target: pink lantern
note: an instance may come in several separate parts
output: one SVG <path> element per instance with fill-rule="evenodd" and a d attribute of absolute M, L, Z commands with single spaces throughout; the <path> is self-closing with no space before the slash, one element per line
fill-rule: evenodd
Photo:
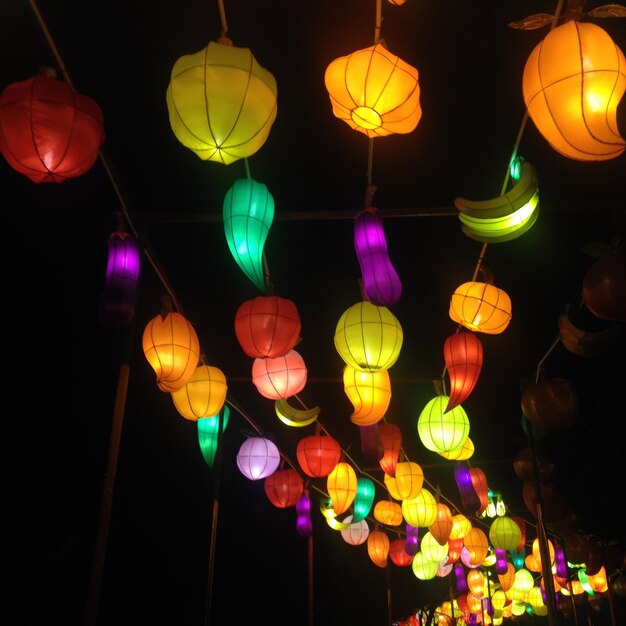
<path fill-rule="evenodd" d="M 444 344 L 444 358 L 450 381 L 450 392 L 446 412 L 463 403 L 472 392 L 478 380 L 482 368 L 483 358 L 483 349 L 482 344 L 476 334 L 462 331 L 448 337 Z"/>
<path fill-rule="evenodd" d="M 275 472 L 279 465 L 281 457 L 277 446 L 269 439 L 259 436 L 253 436 L 244 441 L 239 450 L 236 459 L 237 465 L 242 474 L 251 480 L 257 480 L 266 478 Z"/>
<path fill-rule="evenodd" d="M 267 398 L 276 400 L 293 396 L 302 390 L 306 384 L 307 376 L 307 368 L 301 355 L 296 350 L 292 350 L 285 355 L 273 358 L 256 358 L 253 363 L 252 370 L 252 381 L 262 395 Z"/>

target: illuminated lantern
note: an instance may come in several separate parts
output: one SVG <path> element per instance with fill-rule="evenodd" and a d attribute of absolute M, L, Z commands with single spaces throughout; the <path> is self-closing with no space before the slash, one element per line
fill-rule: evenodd
<path fill-rule="evenodd" d="M 405 540 L 399 538 L 390 542 L 389 551 L 388 555 L 390 559 L 396 566 L 403 567 L 411 565 L 413 559 L 413 555 L 407 553 L 405 549 Z"/>
<path fill-rule="evenodd" d="M 375 495 L 375 484 L 370 478 L 364 477 L 359 477 L 357 480 L 357 490 L 353 504 L 353 510 L 354 512 L 352 522 L 355 523 L 364 519 L 369 513 L 371 509 Z"/>
<path fill-rule="evenodd" d="M 278 469 L 272 474 L 266 477 L 264 481 L 264 490 L 270 502 L 275 506 L 279 508 L 286 508 L 295 506 L 303 492 L 304 486 L 302 477 L 291 467 L 286 469 Z"/>
<path fill-rule="evenodd" d="M 582 291 L 582 298 L 585 305 L 595 316 L 602 319 L 626 322 L 626 262 L 624 258 L 623 244 L 610 253 L 600 257 L 588 268 L 583 278 Z"/>
<path fill-rule="evenodd" d="M 482 529 L 474 526 L 469 531 L 463 538 L 464 546 L 468 551 L 470 564 L 476 566 L 480 565 L 488 554 L 489 542 L 487 536 Z"/>
<path fill-rule="evenodd" d="M 437 503 L 432 493 L 425 488 L 422 488 L 416 497 L 403 500 L 401 506 L 403 515 L 406 521 L 413 526 L 427 528 L 433 523 L 436 518 L 437 512 Z"/>
<path fill-rule="evenodd" d="M 386 485 L 391 484 L 395 486 L 395 495 L 391 495 L 399 500 L 411 499 L 416 497 L 422 489 L 424 480 L 424 474 L 420 464 L 410 461 L 397 462 L 395 475 L 393 478 L 385 475 L 384 480 Z"/>
<path fill-rule="evenodd" d="M 379 460 L 379 464 L 384 473 L 390 477 L 394 477 L 398 460 L 402 445 L 402 435 L 401 431 L 397 425 L 390 423 L 384 423 L 379 425 L 379 434 L 383 450 L 383 455 Z"/>
<path fill-rule="evenodd" d="M 447 542 L 443 544 L 438 543 L 438 542 L 430 532 L 426 532 L 422 538 L 421 545 L 421 551 L 426 557 L 438 563 L 444 562 L 448 556 L 448 547 Z"/>
<path fill-rule="evenodd" d="M 345 364 L 343 374 L 344 391 L 355 409 L 349 419 L 358 426 L 367 426 L 372 425 L 380 421 L 387 411 L 391 397 L 391 385 L 387 369 L 371 372 L 358 370 Z"/>
<path fill-rule="evenodd" d="M 372 530 L 367 537 L 367 546 L 368 554 L 373 563 L 379 567 L 383 568 L 386 567 L 390 546 L 390 541 L 386 533 L 381 530 Z"/>
<path fill-rule="evenodd" d="M 507 552 L 505 549 L 495 548 L 494 546 L 494 554 L 496 558 L 495 565 L 495 570 L 497 574 L 505 574 L 508 570 Z"/>
<path fill-rule="evenodd" d="M 451 410 L 446 412 L 446 407 L 450 397 L 446 395 L 442 394 L 431 399 L 422 410 L 418 419 L 417 427 L 418 434 L 423 445 L 429 450 L 436 452 L 448 452 L 460 448 L 469 435 L 470 426 L 468 416 L 462 407 L 458 406 Z"/>
<path fill-rule="evenodd" d="M 174 64 L 166 94 L 166 100 L 171 128 L 180 143 L 195 153 L 200 159 L 226 164 L 251 156 L 264 145 L 277 114 L 277 87 L 275 78 L 270 72 L 260 66 L 248 48 L 235 47 L 227 39 L 219 43 L 211 42 L 203 49 L 194 54 L 181 56 Z"/>
<path fill-rule="evenodd" d="M 521 568 L 516 571 L 513 584 L 512 589 L 523 592 L 528 592 L 534 585 L 534 579 L 532 575 L 526 568 Z"/>
<path fill-rule="evenodd" d="M 502 589 L 497 589 L 493 594 L 491 599 L 493 604 L 494 608 L 498 610 L 502 610 L 506 605 L 509 601 L 505 593 Z"/>
<path fill-rule="evenodd" d="M 579 406 L 576 390 L 572 383 L 562 378 L 555 378 L 529 385 L 522 393 L 521 404 L 524 414 L 529 421 L 543 431 L 550 432 L 563 430 L 573 427 L 577 421 Z"/>
<path fill-rule="evenodd" d="M 446 577 L 452 571 L 453 567 L 453 563 L 447 563 L 444 559 L 444 561 L 438 563 L 437 573 L 436 576 L 442 578 Z"/>
<path fill-rule="evenodd" d="M 405 544 L 404 548 L 407 553 L 413 556 L 418 552 L 419 548 L 419 527 L 406 523 L 405 526 Z"/>
<path fill-rule="evenodd" d="M 532 554 L 535 558 L 541 568 L 541 553 L 540 544 L 538 538 L 535 538 L 532 543 Z M 550 568 L 554 564 L 555 550 L 554 545 L 551 540 L 546 540 L 550 562 Z"/>
<path fill-rule="evenodd" d="M 507 516 L 503 516 L 494 518 L 490 526 L 489 533 L 489 539 L 494 547 L 503 550 L 515 550 L 519 544 L 522 537 L 521 529 L 513 519 Z"/>
<path fill-rule="evenodd" d="M 474 445 L 470 438 L 471 437 L 467 437 L 461 447 L 454 450 L 448 451 L 442 451 L 438 452 L 439 455 L 449 460 L 458 460 L 456 461 L 466 460 L 472 457 L 475 450 Z"/>
<path fill-rule="evenodd" d="M 617 121 L 617 108 L 626 88 L 626 57 L 604 29 L 593 23 L 570 20 L 551 30 L 533 50 L 527 60 L 523 72 L 523 94 L 528 113 L 538 130 L 554 150 L 568 158 L 581 161 L 602 161 L 618 157 L 626 149 L 626 141 L 620 136 Z"/>
<path fill-rule="evenodd" d="M 451 319 L 472 331 L 490 334 L 500 334 L 507 328 L 511 319 L 512 303 L 507 293 L 491 284 L 477 281 L 468 281 L 457 287 L 451 298 L 449 310 L 449 315 Z"/>
<path fill-rule="evenodd" d="M 464 546 L 463 545 L 463 538 L 449 538 L 446 542 L 448 546 L 448 556 L 447 563 L 455 563 L 459 559 Z"/>
<path fill-rule="evenodd" d="M 197 419 L 198 438 L 200 450 L 205 461 L 208 466 L 212 468 L 217 452 L 220 428 L 220 414 L 212 416 Z M 221 412 L 222 426 L 221 431 L 223 433 L 228 424 L 230 413 L 230 408 L 225 404 Z"/>
<path fill-rule="evenodd" d="M 263 256 L 265 243 L 274 219 L 275 210 L 273 197 L 263 183 L 248 178 L 236 180 L 227 192 L 223 202 L 223 226 L 228 247 L 235 261 L 243 272 L 261 291 L 265 292 L 267 288 Z"/>
<path fill-rule="evenodd" d="M 390 369 L 399 357 L 403 341 L 403 333 L 400 323 L 387 307 L 377 306 L 367 301 L 361 301 L 348 308 L 340 317 L 335 329 L 334 344 L 337 351 L 345 363 L 358 370 L 371 372 Z"/>
<path fill-rule="evenodd" d="M 428 528 L 429 531 L 438 543 L 442 545 L 448 541 L 453 524 L 451 510 L 445 503 L 437 502 L 436 507 L 436 517 L 432 524 Z"/>
<path fill-rule="evenodd" d="M 275 443 L 269 439 L 259 436 L 254 436 L 246 439 L 241 446 L 237 454 L 236 460 L 237 466 L 243 475 L 252 480 L 258 480 L 266 478 L 275 472 L 279 465 L 281 457 L 278 449 Z"/>
<path fill-rule="evenodd" d="M 313 478 L 327 477 L 340 460 L 342 452 L 340 445 L 337 440 L 328 435 L 316 434 L 299 439 L 296 449 L 297 460 L 301 468 L 306 475 Z"/>
<path fill-rule="evenodd" d="M 450 534 L 449 539 L 463 539 L 472 527 L 471 521 L 464 515 L 460 513 L 458 513 L 452 516 L 453 525 Z"/>
<path fill-rule="evenodd" d="M 195 330 L 182 314 L 171 310 L 171 302 L 164 297 L 164 306 L 161 314 L 152 318 L 145 327 L 142 337 L 142 345 L 145 357 L 157 375 L 157 385 L 160 390 L 166 392 L 171 392 L 181 388 L 187 383 L 196 370 L 200 357 L 200 349 L 199 340 Z"/>
<path fill-rule="evenodd" d="M 365 543 L 369 534 L 369 527 L 365 519 L 356 522 L 353 520 L 353 516 L 349 515 L 343 519 L 343 523 L 348 525 L 340 530 L 342 537 L 346 543 L 356 546 Z"/>
<path fill-rule="evenodd" d="M 467 399 L 473 390 L 477 382 L 482 368 L 483 358 L 483 348 L 479 338 L 474 333 L 466 332 L 459 332 L 448 337 L 444 343 L 444 358 L 450 381 L 450 392 L 446 411 L 453 409 Z"/>
<path fill-rule="evenodd" d="M 26 80 L 8 85 L 0 95 L 0 150 L 10 166 L 36 183 L 48 182 L 57 183 L 83 175 L 94 165 L 104 140 L 104 128 L 102 111 L 96 102 L 89 97 L 75 93 L 68 82 L 56 79 L 54 70 L 49 70 L 47 75 L 41 74 Z"/>
<path fill-rule="evenodd" d="M 473 467 L 469 470 L 473 487 L 479 501 L 478 509 L 474 512 L 479 516 L 485 511 L 489 501 L 489 491 L 486 477 L 482 469 L 477 467 Z"/>
<path fill-rule="evenodd" d="M 402 292 L 402 284 L 397 273 L 390 260 L 381 216 L 375 208 L 369 207 L 356 215 L 354 226 L 354 244 L 361 270 L 362 284 L 363 291 L 369 301 L 378 306 L 391 306 L 399 300 Z"/>
<path fill-rule="evenodd" d="M 288 398 L 298 393 L 305 387 L 307 378 L 307 368 L 301 355 L 296 350 L 291 350 L 287 355 L 271 358 L 254 358 L 252 369 L 252 381 L 261 395 L 270 399 Z"/>
<path fill-rule="evenodd" d="M 334 115 L 355 130 L 364 134 L 371 138 L 385 136 L 391 134 L 406 134 L 414 130 L 421 118 L 420 93 L 417 69 L 390 53 L 381 42 L 367 48 L 358 50 L 348 55 L 333 60 L 326 68 L 324 79 L 326 88 L 329 94 Z"/>
<path fill-rule="evenodd" d="M 463 507 L 469 512 L 476 512 L 481 505 L 480 500 L 474 486 L 472 479 L 472 475 L 468 464 L 464 462 L 459 462 L 455 464 L 454 473 L 454 477 L 461 496 Z"/>
<path fill-rule="evenodd" d="M 375 503 L 373 514 L 375 519 L 382 524 L 390 526 L 398 526 L 403 522 L 403 518 L 401 506 L 397 503 L 390 500 L 382 500 Z"/>
<path fill-rule="evenodd" d="M 515 573 L 516 571 L 514 566 L 512 563 L 508 563 L 506 573 L 502 574 L 498 574 L 498 578 L 502 591 L 507 592 L 513 585 L 515 578 Z"/>
<path fill-rule="evenodd" d="M 467 577 L 467 582 L 469 590 L 474 596 L 478 598 L 482 598 L 483 594 L 483 588 L 485 580 L 484 576 L 481 571 L 477 569 L 473 569 L 468 572 Z"/>
<path fill-rule="evenodd" d="M 136 238 L 123 230 L 118 229 L 109 235 L 107 244 L 108 252 L 104 287 L 101 297 L 99 314 L 102 322 L 106 325 L 119 329 L 126 327 L 134 317 L 140 272 L 140 251 Z"/>
<path fill-rule="evenodd" d="M 339 461 L 327 476 L 326 484 L 328 492 L 332 502 L 333 509 L 337 515 L 345 512 L 353 502 L 355 498 L 357 490 L 357 477 L 354 469 L 347 462 Z"/>
<path fill-rule="evenodd" d="M 436 576 L 438 564 L 429 559 L 420 551 L 413 557 L 412 566 L 412 570 L 415 576 L 420 580 L 431 580 Z"/>
<path fill-rule="evenodd" d="M 218 414 L 225 402 L 227 393 L 227 384 L 225 375 L 219 368 L 200 363 L 186 384 L 181 388 L 171 392 L 171 397 L 178 412 L 186 419 L 194 421 L 200 418 Z"/>
<path fill-rule="evenodd" d="M 301 326 L 301 319 L 295 304 L 291 300 L 275 296 L 259 296 L 241 303 L 236 313 L 234 325 L 236 337 L 246 355 L 253 358 L 273 358 L 285 355 L 293 349 L 300 338 Z"/>
<path fill-rule="evenodd" d="M 299 535 L 304 536 L 312 536 L 311 506 L 310 497 L 307 491 L 305 489 L 296 503 L 296 530 Z"/>
<path fill-rule="evenodd" d="M 512 516 L 511 518 L 518 526 L 520 530 L 521 534 L 520 540 L 518 544 L 514 550 L 519 551 L 523 549 L 525 545 L 526 539 L 526 522 L 523 517 L 517 516 Z"/>
<path fill-rule="evenodd" d="M 468 592 L 467 579 L 464 566 L 458 562 L 454 567 L 454 580 L 456 589 L 458 593 L 465 596 L 465 601 L 467 601 L 467 596 L 464 595 Z"/>

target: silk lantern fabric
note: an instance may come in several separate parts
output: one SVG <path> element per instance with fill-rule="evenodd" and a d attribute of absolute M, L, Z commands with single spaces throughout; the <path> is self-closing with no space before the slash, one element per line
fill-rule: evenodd
<path fill-rule="evenodd" d="M 429 450 L 436 452 L 448 452 L 460 448 L 468 437 L 470 429 L 469 419 L 462 406 L 458 406 L 449 411 L 445 411 L 450 398 L 443 394 L 434 397 L 427 403 L 420 414 L 417 424 L 418 435 L 423 445 Z"/>
<path fill-rule="evenodd" d="M 272 474 L 266 477 L 264 481 L 264 490 L 270 502 L 275 506 L 279 508 L 286 508 L 295 506 L 303 492 L 304 487 L 304 483 L 302 478 L 298 472 L 291 468 L 285 469 L 278 469 Z"/>
<path fill-rule="evenodd" d="M 343 378 L 344 391 L 353 406 L 354 410 L 350 416 L 350 421 L 359 426 L 368 426 L 378 423 L 385 415 L 389 406 L 391 398 L 391 385 L 388 370 L 380 370 L 373 372 L 366 372 L 355 369 L 349 365 L 344 365 Z"/>
<path fill-rule="evenodd" d="M 341 446 L 338 441 L 329 435 L 319 434 L 313 434 L 305 437 L 299 440 L 296 449 L 296 454 L 298 462 L 301 468 L 306 475 L 313 478 L 327 477 L 340 460 L 342 452 Z"/>
<path fill-rule="evenodd" d="M 274 400 L 293 396 L 299 392 L 305 387 L 307 379 L 307 369 L 303 358 L 297 351 L 292 350 L 285 355 L 273 358 L 260 358 L 254 359 L 252 369 L 252 382 L 262 396 Z"/>
<path fill-rule="evenodd" d="M 201 159 L 228 165 L 234 161 L 252 156 L 264 145 L 277 114 L 277 83 L 273 75 L 259 64 L 249 49 L 216 42 L 211 42 L 197 53 L 181 56 L 174 64 L 166 94 L 166 102 L 172 131 L 181 144 L 191 150 Z"/>
<path fill-rule="evenodd" d="M 450 410 L 464 402 L 472 392 L 479 378 L 483 362 L 483 349 L 482 344 L 476 334 L 468 332 L 459 332 L 448 337 L 443 344 L 444 359 L 450 382 L 450 390 L 448 403 L 446 407 L 446 411 Z"/>
<path fill-rule="evenodd" d="M 176 409 L 184 418 L 193 421 L 203 417 L 208 417 L 218 414 L 224 405 L 227 392 L 227 383 L 225 375 L 219 368 L 205 364 L 200 364 L 185 385 L 179 389 L 172 392 L 171 396 Z"/>
<path fill-rule="evenodd" d="M 102 111 L 97 103 L 89 97 L 75 93 L 69 83 L 41 74 L 26 80 L 11 84 L 5 88 L 0 96 L 0 150 L 10 166 L 36 183 L 59 183 L 82 175 L 91 169 L 97 158 L 105 137 Z"/>
<path fill-rule="evenodd" d="M 206 463 L 209 467 L 213 467 L 217 451 L 220 431 L 220 419 L 221 421 L 221 432 L 223 433 L 228 424 L 230 415 L 230 409 L 228 405 L 224 405 L 220 414 L 198 419 L 197 422 L 198 440 L 201 453 Z"/>
<path fill-rule="evenodd" d="M 347 462 L 339 461 L 328 475 L 326 481 L 327 490 L 332 502 L 333 509 L 337 515 L 345 512 L 352 504 L 355 498 L 357 490 L 357 478 L 355 470 Z"/>
<path fill-rule="evenodd" d="M 398 426 L 392 423 L 381 423 L 379 426 L 379 434 L 383 450 L 383 454 L 379 461 L 379 465 L 385 474 L 394 478 L 398 460 L 402 445 L 402 433 Z"/>
<path fill-rule="evenodd" d="M 279 450 L 274 442 L 269 439 L 259 436 L 254 436 L 247 439 L 243 442 L 237 454 L 236 460 L 237 466 L 243 475 L 252 480 L 258 480 L 266 478 L 274 473 L 278 468 L 281 459 Z"/>
<path fill-rule="evenodd" d="M 482 332 L 488 334 L 500 334 L 507 328 L 511 319 L 512 311 L 511 301 L 507 293 L 491 284 L 478 281 L 468 281 L 456 288 L 451 298 L 449 310 L 449 317 L 455 322 L 474 332 Z"/>

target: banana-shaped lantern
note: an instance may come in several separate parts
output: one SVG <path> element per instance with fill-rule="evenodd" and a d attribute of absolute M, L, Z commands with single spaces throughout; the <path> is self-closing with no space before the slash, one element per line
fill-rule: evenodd
<path fill-rule="evenodd" d="M 275 400 L 275 411 L 279 419 L 288 426 L 297 427 L 303 427 L 312 424 L 317 418 L 320 412 L 320 407 L 316 406 L 305 410 L 294 407 L 284 398 Z"/>

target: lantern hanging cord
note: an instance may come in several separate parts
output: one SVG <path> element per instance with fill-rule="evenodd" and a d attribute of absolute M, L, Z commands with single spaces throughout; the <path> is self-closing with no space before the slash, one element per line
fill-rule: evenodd
<path fill-rule="evenodd" d="M 224 4 L 223 0 L 218 0 L 218 6 L 220 15 L 221 31 L 221 36 L 226 38 L 228 31 L 228 27 L 225 12 Z"/>

